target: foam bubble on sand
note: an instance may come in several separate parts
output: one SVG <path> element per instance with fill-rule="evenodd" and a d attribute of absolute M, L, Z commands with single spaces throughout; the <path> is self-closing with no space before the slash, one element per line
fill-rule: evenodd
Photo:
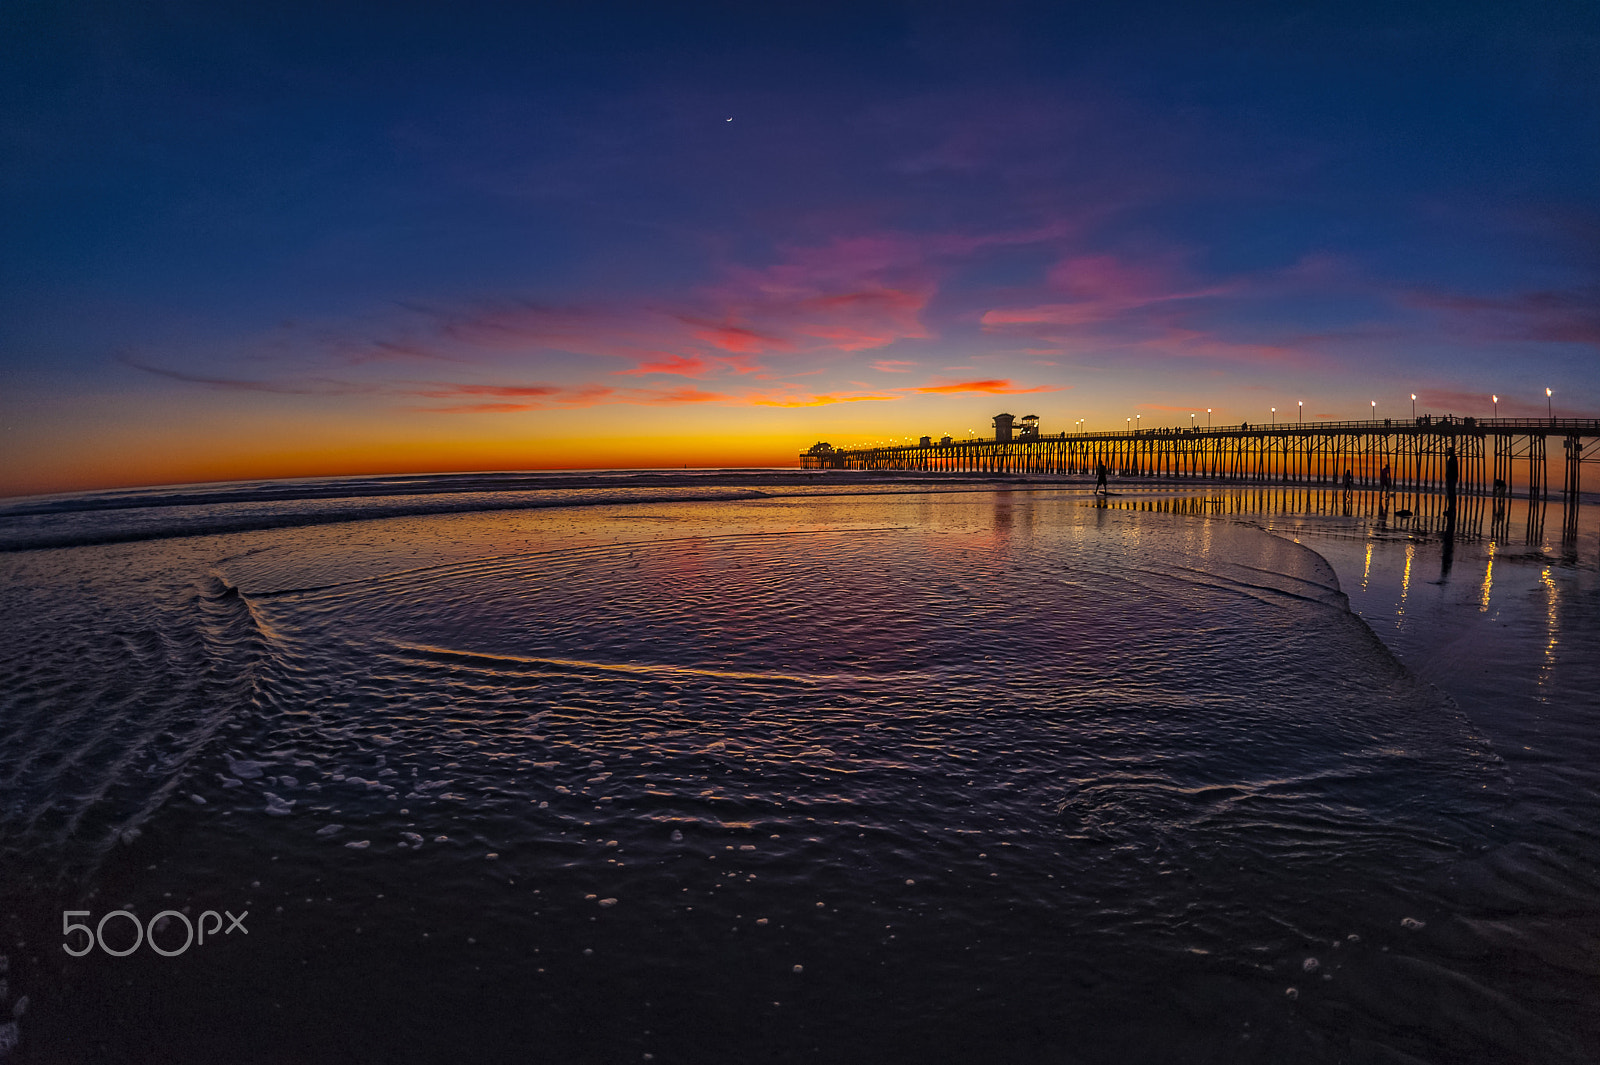
<path fill-rule="evenodd" d="M 1320 963 L 1318 959 L 1314 957 L 1308 957 L 1303 963 L 1302 967 L 1303 971 L 1310 973 L 1315 971 L 1320 967 Z"/>
<path fill-rule="evenodd" d="M 598 903 L 601 907 L 610 907 L 616 905 L 618 900 L 615 898 L 605 898 L 599 900 Z"/>
<path fill-rule="evenodd" d="M 793 966 L 792 971 L 797 974 L 803 972 L 803 965 L 797 964 Z"/>
<path fill-rule="evenodd" d="M 200 805 L 205 805 L 207 801 L 205 798 L 197 794 L 191 794 L 187 797 L 193 802 Z"/>
<path fill-rule="evenodd" d="M 362 840 L 345 843 L 345 846 L 350 849 L 367 849 L 370 845 L 370 840 Z"/>
<path fill-rule="evenodd" d="M 413 847 L 420 847 L 424 841 L 421 835 L 413 832 L 405 831 L 400 834 L 406 840 L 411 843 Z"/>
<path fill-rule="evenodd" d="M 1285 989 L 1285 994 L 1288 999 L 1293 1000 L 1297 999 L 1299 995 L 1297 988 L 1293 987 L 1289 987 Z"/>
<path fill-rule="evenodd" d="M 343 826 L 336 824 L 329 824 L 316 831 L 315 835 L 321 837 L 325 837 L 333 835 L 340 831 Z"/>
<path fill-rule="evenodd" d="M 270 792 L 265 792 L 264 795 L 267 801 L 265 812 L 270 815 L 277 816 L 284 816 L 292 813 L 292 808 L 295 804 L 295 800 L 285 800 Z"/>
<path fill-rule="evenodd" d="M 280 775 L 277 779 L 279 784 L 286 788 L 293 788 L 298 787 L 298 781 L 295 777 L 287 775 Z"/>
<path fill-rule="evenodd" d="M 250 760 L 236 759 L 231 755 L 223 754 L 229 766 L 230 774 L 242 780 L 257 779 L 263 775 L 264 764 Z"/>
<path fill-rule="evenodd" d="M 449 837 L 446 835 L 437 835 L 434 839 L 434 843 L 442 843 L 449 842 Z"/>
<path fill-rule="evenodd" d="M 1413 931 L 1419 930 L 1425 927 L 1425 922 L 1421 920 L 1410 917 L 1405 917 L 1400 922 L 1403 928 Z"/>
<path fill-rule="evenodd" d="M 674 842 L 681 842 L 684 838 L 681 829 L 674 829 L 671 834 L 670 839 Z"/>

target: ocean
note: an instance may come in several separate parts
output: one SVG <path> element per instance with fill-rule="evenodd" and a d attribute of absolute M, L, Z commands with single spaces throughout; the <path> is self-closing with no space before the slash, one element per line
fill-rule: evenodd
<path fill-rule="evenodd" d="M 1600 1062 L 1600 508 L 1472 500 L 1454 542 L 1442 539 L 1437 500 L 1274 488 L 1125 484 L 1099 499 L 1084 484 L 1042 479 L 687 471 L 424 476 L 194 486 L 7 501 L 0 517 L 0 1060 L 23 1062 Z"/>

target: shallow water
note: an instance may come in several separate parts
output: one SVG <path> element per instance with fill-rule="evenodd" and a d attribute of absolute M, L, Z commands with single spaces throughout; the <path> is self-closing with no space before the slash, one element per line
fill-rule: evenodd
<path fill-rule="evenodd" d="M 1096 507 L 1079 491 L 834 495 L 439 514 L 3 554 L 0 744 L 0 882 L 14 994 L 29 993 L 20 1061 L 686 1061 L 794 1060 L 1285 1061 L 1594 1061 L 1597 905 L 1593 672 L 1596 581 L 1579 562 L 1487 593 L 1511 635 L 1472 637 L 1505 656 L 1504 679 L 1443 684 L 1426 669 L 1450 642 L 1383 631 L 1393 569 L 1438 545 L 1342 517 L 1256 504 L 1170 514 L 1129 496 Z M 61 953 L 61 910 L 128 910 L 143 919 L 183 908 L 250 911 L 247 934 L 223 935 L 169 959 L 142 947 L 123 958 Z M 1531 679 L 1523 664 L 1540 588 L 1568 646 Z M 1406 619 L 1462 614 L 1405 579 Z M 1540 728 L 1556 731 L 1538 759 L 1513 750 Z M 1373 544 L 1380 563 L 1353 581 L 1349 556 Z M 134 941 L 130 921 L 105 926 L 112 950 Z M 1453 594 L 1478 547 L 1460 546 Z"/>

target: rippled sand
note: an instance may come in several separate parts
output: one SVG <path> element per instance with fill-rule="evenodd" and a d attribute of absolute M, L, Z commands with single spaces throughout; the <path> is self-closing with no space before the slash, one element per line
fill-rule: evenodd
<path fill-rule="evenodd" d="M 6 936 L 27 939 L 11 978 L 34 989 L 21 1052 L 42 1061 L 956 1061 L 1583 1061 L 1598 1045 L 1582 1009 L 1600 962 L 1589 948 L 1597 891 L 1578 831 L 1531 817 L 1494 739 L 1454 700 L 1409 673 L 1350 610 L 1338 576 L 1317 552 L 1238 522 L 1093 505 L 1078 492 L 668 501 L 501 513 L 450 513 L 3 555 L 0 750 Z M 164 908 L 250 910 L 249 929 L 175 958 L 61 955 L 60 910 L 123 907 L 147 918 Z M 1527 937 L 1561 940 L 1562 898 L 1572 931 L 1566 953 Z M 1539 967 L 1529 996 L 1507 964 Z"/>

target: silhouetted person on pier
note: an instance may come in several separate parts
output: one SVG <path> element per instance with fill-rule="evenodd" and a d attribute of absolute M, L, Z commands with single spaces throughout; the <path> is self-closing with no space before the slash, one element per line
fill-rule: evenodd
<path fill-rule="evenodd" d="M 1097 464 L 1097 478 L 1095 492 L 1099 493 L 1107 491 L 1107 470 L 1104 462 Z"/>
<path fill-rule="evenodd" d="M 1354 485 L 1353 476 L 1351 469 L 1347 468 L 1343 477 L 1343 488 L 1346 493 L 1352 491 Z"/>
<path fill-rule="evenodd" d="M 1380 471 L 1379 486 L 1381 491 L 1385 493 L 1389 491 L 1391 482 L 1390 473 L 1390 468 L 1386 463 Z"/>

